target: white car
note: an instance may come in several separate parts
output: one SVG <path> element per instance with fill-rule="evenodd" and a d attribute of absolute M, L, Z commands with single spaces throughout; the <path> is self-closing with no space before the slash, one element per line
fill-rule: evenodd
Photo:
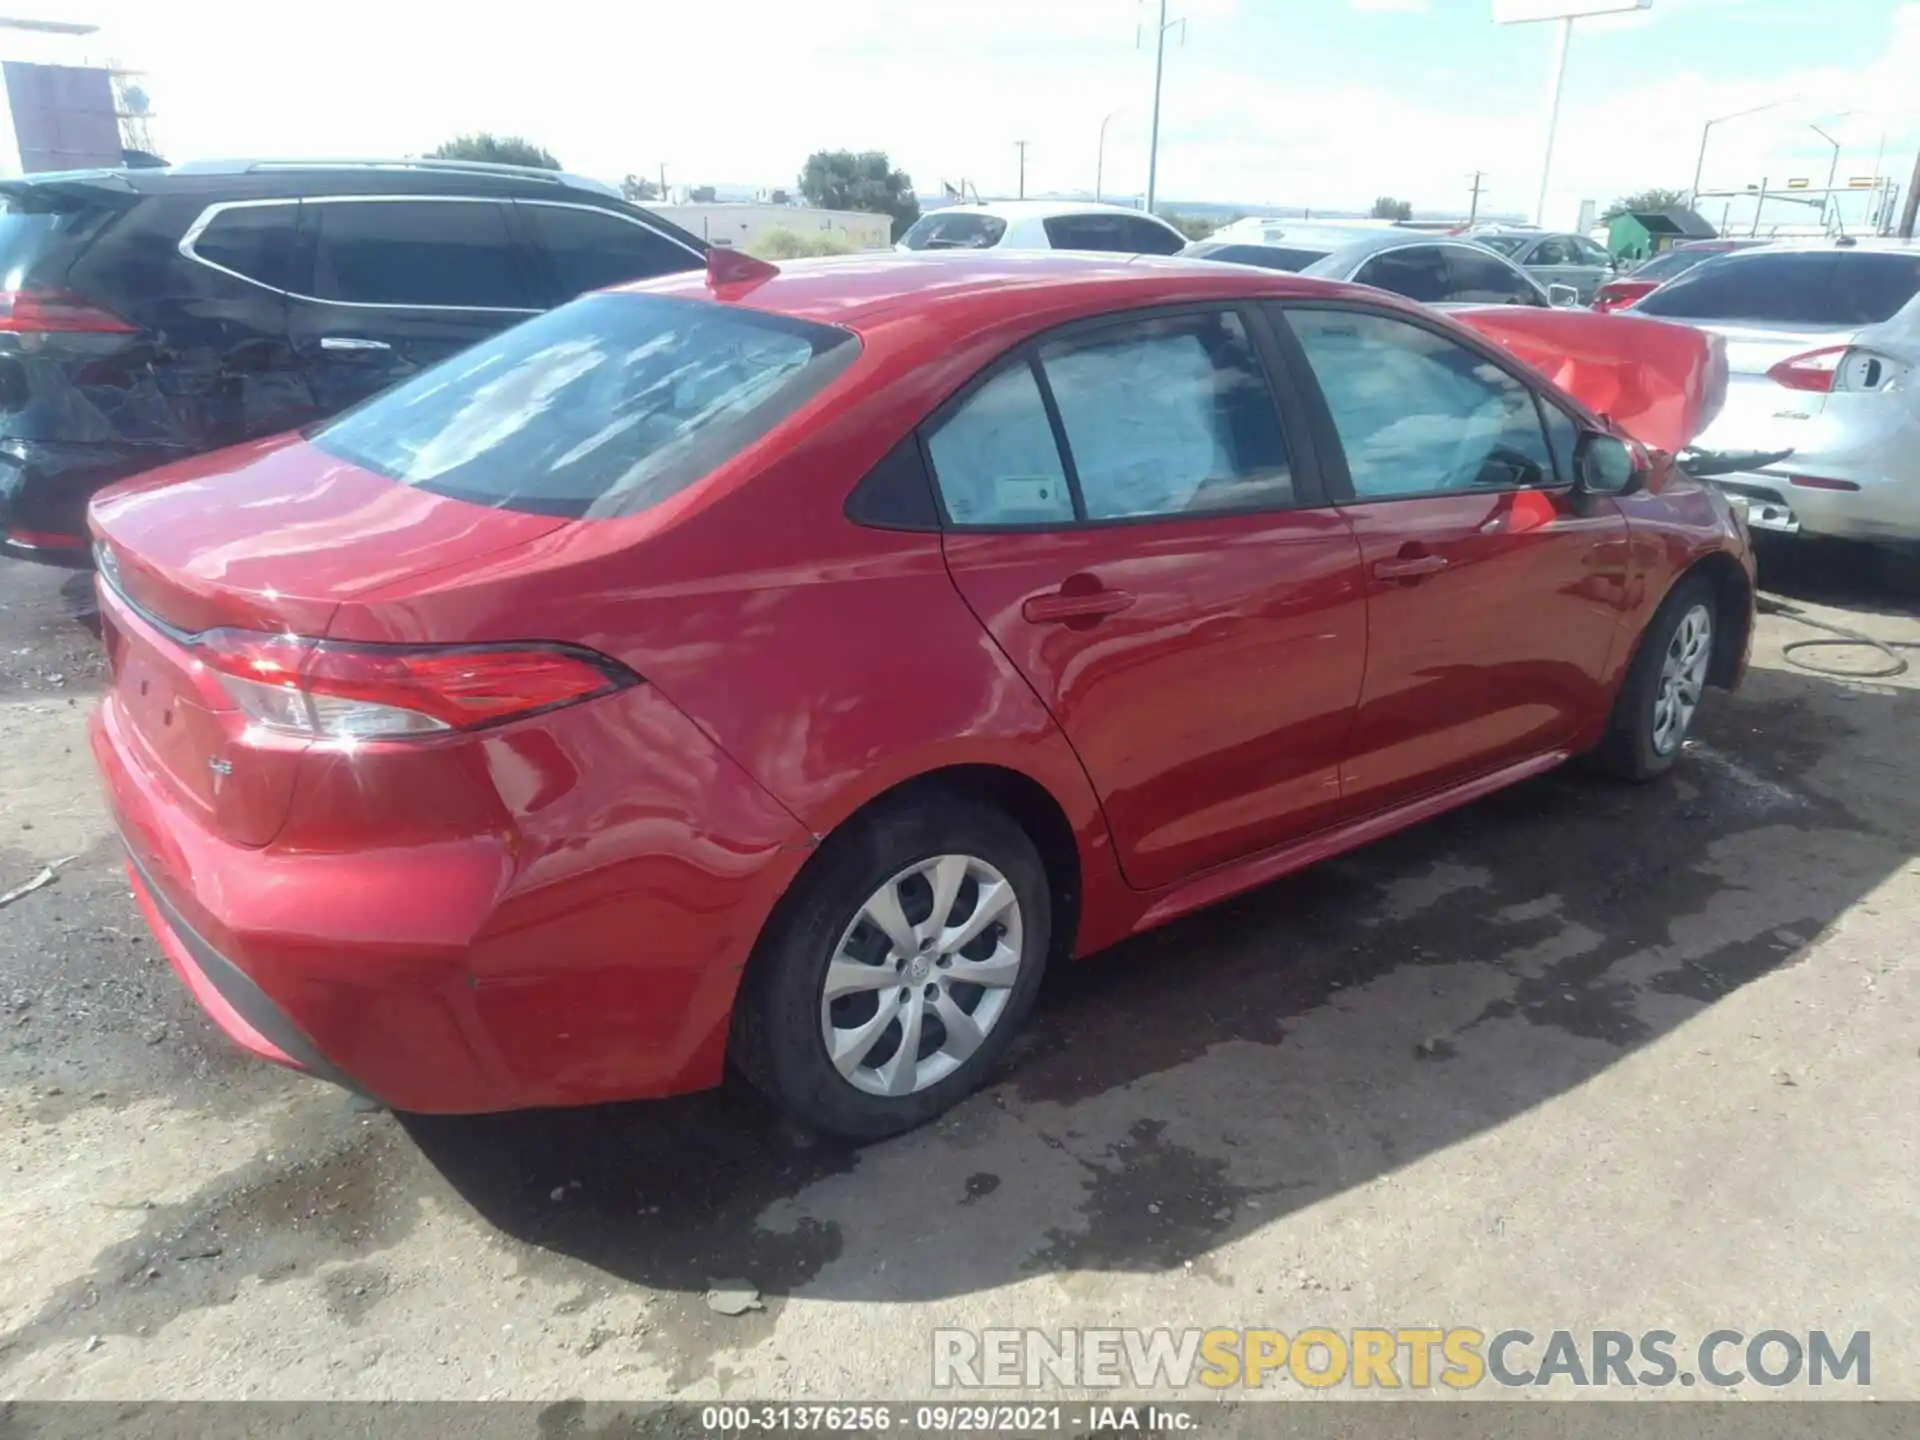
<path fill-rule="evenodd" d="M 1789 454 L 1759 469 L 1729 474 L 1715 483 L 1747 500 L 1754 529 L 1896 544 L 1920 541 L 1920 247 L 1910 242 L 1867 240 L 1782 243 L 1717 256 L 1672 279 L 1636 304 L 1630 314 L 1705 329 L 1725 337 L 1730 376 L 1725 408 L 1695 443 L 1700 449 L 1728 454 Z"/>
<path fill-rule="evenodd" d="M 1055 201 L 1003 201 L 986 203 L 964 203 L 930 211 L 912 225 L 895 247 L 907 251 L 1004 249 L 1097 251 L 1133 254 L 1173 255 L 1185 247 L 1186 237 L 1171 224 L 1142 211 L 1109 204 Z"/>

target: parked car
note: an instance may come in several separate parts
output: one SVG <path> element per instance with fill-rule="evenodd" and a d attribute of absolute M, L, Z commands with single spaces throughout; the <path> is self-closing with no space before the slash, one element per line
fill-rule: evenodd
<path fill-rule="evenodd" d="M 1524 364 L 1569 344 L 1582 366 L 1649 359 L 1635 375 L 1708 374 L 1706 336 L 1582 311 L 1483 309 L 1501 342 L 1385 293 L 1238 266 L 1031 255 L 1015 284 L 994 257 L 904 255 L 774 266 L 716 249 L 708 272 L 587 296 L 496 336 L 324 425 L 184 462 L 101 495 L 91 510 L 111 683 L 90 732 L 145 916 L 200 1003 L 243 1046 L 411 1110 L 461 1112 L 663 1095 L 715 1084 L 728 1060 L 806 1122 L 854 1137 L 898 1132 L 953 1105 L 1004 1057 L 1049 963 L 1081 955 L 1584 754 L 1641 780 L 1674 764 L 1705 686 L 1739 679 L 1751 616 L 1751 559 L 1729 505 Z M 1673 447 L 1711 397 L 1645 380 L 1651 443 Z"/>
<path fill-rule="evenodd" d="M 1563 286 L 1553 293 L 1504 257 L 1472 243 L 1396 230 L 1383 230 L 1345 244 L 1304 268 L 1302 274 L 1369 285 L 1430 305 L 1517 305 L 1545 307 L 1554 304 L 1573 305 L 1575 292 Z"/>
<path fill-rule="evenodd" d="M 594 182 L 551 171 L 446 161 L 291 163 L 251 161 L 38 175 L 0 185 L 0 550 L 20 557 L 85 564 L 85 503 L 102 485 L 147 468 L 326 417 L 526 316 L 608 283 L 704 266 L 704 244 Z"/>
<path fill-rule="evenodd" d="M 1566 284 L 1575 290 L 1579 304 L 1589 304 L 1601 285 L 1613 277 L 1617 267 L 1609 251 L 1585 236 L 1571 233 L 1492 229 L 1473 232 L 1471 241 L 1492 249 L 1521 266 L 1544 285 Z"/>
<path fill-rule="evenodd" d="M 1725 337 L 1730 380 L 1725 408 L 1699 444 L 1718 451 L 1792 452 L 1758 471 L 1735 474 L 1715 482 L 1748 500 L 1750 523 L 1761 530 L 1884 542 L 1920 541 L 1920 248 L 1909 241 L 1777 243 L 1714 258 L 1661 286 L 1635 306 L 1633 313 L 1702 328 Z"/>
<path fill-rule="evenodd" d="M 1663 284 L 1714 256 L 1769 243 L 1759 239 L 1719 239 L 1708 241 L 1682 242 L 1663 251 L 1627 272 L 1603 283 L 1593 297 L 1592 308 L 1604 312 L 1628 308 Z"/>
<path fill-rule="evenodd" d="M 1187 244 L 1185 235 L 1166 221 L 1142 211 L 1114 205 L 1047 201 L 1003 201 L 948 206 L 926 213 L 907 230 L 895 248 L 902 251 L 999 249 L 1004 250 L 1068 250 L 1172 256 Z"/>

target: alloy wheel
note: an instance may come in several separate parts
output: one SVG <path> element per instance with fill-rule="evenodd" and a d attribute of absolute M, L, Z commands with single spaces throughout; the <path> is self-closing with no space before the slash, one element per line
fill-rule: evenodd
<path fill-rule="evenodd" d="M 1655 751 L 1662 756 L 1671 755 L 1683 742 L 1702 695 L 1712 655 L 1713 621 L 1707 605 L 1695 603 L 1682 617 L 1671 638 L 1663 659 L 1654 706 L 1652 743 Z"/>
<path fill-rule="evenodd" d="M 869 1094 L 890 1098 L 914 1094 L 950 1076 L 976 1052 L 1007 1010 L 1022 963 L 1022 915 L 1013 886 L 997 868 L 974 855 L 943 854 L 915 862 L 886 881 L 866 900 L 839 939 L 826 970 L 820 1002 L 821 1034 L 829 1061 L 846 1082 Z"/>

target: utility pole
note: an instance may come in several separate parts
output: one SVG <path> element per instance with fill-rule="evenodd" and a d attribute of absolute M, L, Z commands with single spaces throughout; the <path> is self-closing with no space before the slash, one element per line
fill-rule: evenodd
<path fill-rule="evenodd" d="M 1916 219 L 1920 219 L 1920 156 L 1917 156 L 1912 177 L 1909 186 L 1898 230 L 1899 238 L 1910 239 L 1915 235 Z"/>
<path fill-rule="evenodd" d="M 1472 175 L 1472 182 L 1470 212 L 1467 223 L 1470 228 L 1476 221 L 1479 200 L 1482 192 L 1482 180 L 1484 172 L 1477 169 Z"/>
<path fill-rule="evenodd" d="M 1153 99 L 1150 130 L 1149 165 L 1145 203 L 1146 213 L 1153 214 L 1157 188 L 1157 153 L 1164 58 L 1164 43 L 1167 32 L 1176 26 L 1181 28 L 1182 44 L 1185 37 L 1185 18 L 1171 21 L 1167 20 L 1167 0 L 1159 0 Z"/>
<path fill-rule="evenodd" d="M 659 199 L 661 203 L 667 203 L 669 199 L 667 188 L 665 162 L 660 162 L 659 169 L 660 176 Z"/>
<path fill-rule="evenodd" d="M 1019 167 L 1018 198 L 1024 199 L 1026 153 L 1029 142 L 1025 140 L 1014 141 L 1019 153 Z"/>

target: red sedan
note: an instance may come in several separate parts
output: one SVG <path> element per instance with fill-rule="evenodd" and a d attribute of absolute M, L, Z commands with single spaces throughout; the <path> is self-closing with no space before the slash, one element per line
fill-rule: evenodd
<path fill-rule="evenodd" d="M 1635 780 L 1673 764 L 1706 685 L 1738 681 L 1751 623 L 1751 564 L 1744 534 L 1719 496 L 1676 472 L 1667 453 L 1710 419 L 1724 371 L 1698 332 L 1577 312 L 1478 311 L 1482 332 L 1376 291 L 1251 269 L 1106 257 L 883 256 L 773 268 L 719 251 L 710 273 L 586 297 L 477 345 L 318 428 L 191 460 L 101 495 L 91 512 L 113 682 L 91 730 L 142 908 L 184 982 L 241 1045 L 406 1109 L 448 1113 L 665 1095 L 715 1084 L 729 1060 L 800 1117 L 834 1132 L 873 1137 L 926 1121 L 973 1088 L 1006 1050 L 1049 963 L 1076 957 L 1584 754 Z"/>

